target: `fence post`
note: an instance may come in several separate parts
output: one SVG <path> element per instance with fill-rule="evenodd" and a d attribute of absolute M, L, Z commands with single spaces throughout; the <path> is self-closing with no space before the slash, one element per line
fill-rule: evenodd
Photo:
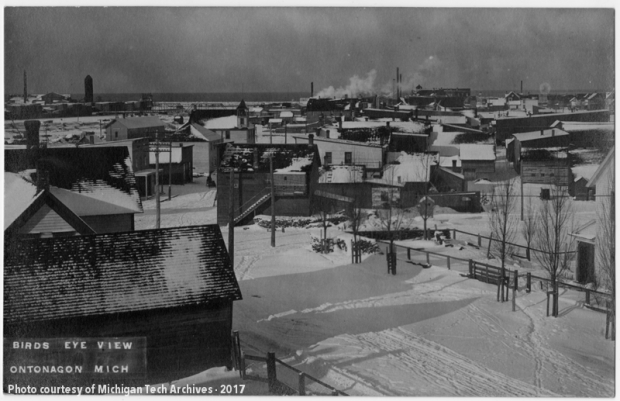
<path fill-rule="evenodd" d="M 586 302 L 585 300 L 586 305 L 589 305 L 590 303 L 590 293 L 589 289 L 586 289 Z"/>
<path fill-rule="evenodd" d="M 241 351 L 240 366 L 240 377 L 245 380 L 246 369 L 245 364 L 245 355 L 243 351 Z"/>
<path fill-rule="evenodd" d="M 391 265 L 390 254 L 388 251 L 386 254 L 387 272 L 389 275 L 391 272 Z"/>
<path fill-rule="evenodd" d="M 497 284 L 497 302 L 501 301 L 500 300 L 500 290 L 501 282 L 502 282 L 501 278 L 499 278 Z M 488 282 L 488 265 L 487 267 L 487 284 Z"/>
<path fill-rule="evenodd" d="M 530 252 L 530 250 L 529 245 L 526 249 L 526 257 L 528 261 L 531 261 Z"/>
<path fill-rule="evenodd" d="M 430 256 L 428 252 L 424 252 L 426 253 L 426 258 L 427 264 L 431 265 L 430 264 Z"/>
<path fill-rule="evenodd" d="M 351 238 L 351 254 L 352 262 L 350 263 L 354 264 L 354 255 L 355 253 L 353 245 L 353 241 Z"/>
<path fill-rule="evenodd" d="M 235 368 L 240 369 L 241 350 L 240 343 L 239 333 L 237 330 L 233 331 L 233 344 L 235 351 L 235 355 L 236 359 L 234 363 Z"/>
<path fill-rule="evenodd" d="M 409 248 L 407 248 L 407 256 L 408 260 L 411 260 L 411 249 Z"/>
<path fill-rule="evenodd" d="M 277 377 L 276 368 L 275 353 L 271 352 L 267 352 L 267 368 L 268 384 L 268 388 L 270 393 L 275 394 L 276 392 L 276 387 Z"/>
<path fill-rule="evenodd" d="M 306 395 L 305 386 L 305 374 L 304 372 L 300 372 L 298 376 L 298 391 L 300 396 L 304 396 Z"/>
<path fill-rule="evenodd" d="M 514 284 L 513 289 L 512 308 L 513 312 L 517 311 L 516 310 L 516 293 L 518 289 L 518 272 L 516 269 L 514 272 Z"/>
<path fill-rule="evenodd" d="M 480 248 L 482 243 L 481 241 L 481 237 L 480 233 L 478 233 L 477 238 L 478 245 Z"/>
<path fill-rule="evenodd" d="M 526 290 L 529 294 L 531 291 L 531 273 L 529 272 L 527 272 L 526 279 L 526 284 L 527 290 Z"/>
<path fill-rule="evenodd" d="M 556 279 L 554 287 L 554 307 L 553 309 L 554 313 L 554 317 L 558 317 L 559 313 L 559 284 L 557 280 L 558 279 Z"/>
<path fill-rule="evenodd" d="M 489 267 L 490 266 L 486 265 L 486 282 L 489 283 Z M 498 297 L 498 302 L 499 300 L 499 295 Z"/>
<path fill-rule="evenodd" d="M 448 256 L 447 259 L 447 267 L 450 271 L 451 268 L 450 263 L 450 256 Z"/>
<path fill-rule="evenodd" d="M 392 274 L 395 275 L 396 275 L 397 261 L 396 254 L 395 252 L 391 254 L 392 256 Z"/>
<path fill-rule="evenodd" d="M 453 239 L 456 239 L 456 229 L 453 229 Z"/>
<path fill-rule="evenodd" d="M 546 294 L 547 295 L 546 312 L 547 312 L 546 314 L 548 318 L 549 316 L 549 297 L 550 293 L 548 290 Z"/>

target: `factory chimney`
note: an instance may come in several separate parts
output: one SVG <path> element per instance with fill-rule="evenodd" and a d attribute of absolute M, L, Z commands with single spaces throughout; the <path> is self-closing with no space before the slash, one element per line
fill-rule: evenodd
<path fill-rule="evenodd" d="M 24 99 L 24 103 L 28 102 L 27 101 L 27 77 L 26 70 L 24 70 L 24 94 L 23 92 Z"/>
<path fill-rule="evenodd" d="M 521 87 L 520 94 L 524 93 L 523 92 L 523 82 L 521 79 L 521 84 L 520 89 Z"/>
<path fill-rule="evenodd" d="M 94 99 L 93 98 L 94 94 L 93 93 L 93 81 L 91 76 L 87 75 L 85 78 L 84 82 L 85 88 L 85 92 L 84 103 L 90 103 L 92 104 Z"/>
<path fill-rule="evenodd" d="M 313 97 L 314 89 L 313 82 L 311 82 L 311 92 L 310 97 Z"/>
<path fill-rule="evenodd" d="M 396 99 L 398 100 L 400 96 L 399 90 L 400 86 L 399 79 L 399 67 L 397 67 L 396 76 Z"/>

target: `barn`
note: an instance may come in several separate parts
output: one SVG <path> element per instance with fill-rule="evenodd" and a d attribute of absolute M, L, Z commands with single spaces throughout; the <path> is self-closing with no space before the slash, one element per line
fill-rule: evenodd
<path fill-rule="evenodd" d="M 232 325 L 233 302 L 242 298 L 219 227 L 215 225 L 198 226 L 23 241 L 5 240 L 4 273 L 4 338 L 45 338 L 146 337 L 147 384 L 172 380 L 191 375 L 215 366 L 229 366 L 231 362 L 230 336 Z"/>

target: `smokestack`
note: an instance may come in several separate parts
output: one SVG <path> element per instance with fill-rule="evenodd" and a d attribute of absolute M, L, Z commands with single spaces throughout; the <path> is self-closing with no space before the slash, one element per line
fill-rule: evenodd
<path fill-rule="evenodd" d="M 313 97 L 314 89 L 313 82 L 311 82 L 311 93 L 310 97 Z"/>
<path fill-rule="evenodd" d="M 26 131 L 26 143 L 27 149 L 38 149 L 40 140 L 39 139 L 39 130 L 42 123 L 38 120 L 26 120 L 24 124 Z"/>
<path fill-rule="evenodd" d="M 402 72 L 399 76 L 399 100 L 401 96 L 402 98 Z"/>
<path fill-rule="evenodd" d="M 310 147 L 314 146 L 314 136 L 313 134 L 309 134 L 308 139 L 309 139 L 308 144 L 309 148 Z"/>
<path fill-rule="evenodd" d="M 396 99 L 400 98 L 399 97 L 399 67 L 397 67 L 396 76 Z"/>
<path fill-rule="evenodd" d="M 86 103 L 90 103 L 92 104 L 94 100 L 93 85 L 93 81 L 91 76 L 87 75 L 85 78 L 84 82 L 85 88 L 85 93 L 84 102 Z"/>
<path fill-rule="evenodd" d="M 24 95 L 23 93 L 24 99 L 24 103 L 28 102 L 27 101 L 27 77 L 26 70 L 24 70 Z"/>
<path fill-rule="evenodd" d="M 521 90 L 520 92 L 522 95 L 523 91 L 523 82 L 521 79 Z"/>

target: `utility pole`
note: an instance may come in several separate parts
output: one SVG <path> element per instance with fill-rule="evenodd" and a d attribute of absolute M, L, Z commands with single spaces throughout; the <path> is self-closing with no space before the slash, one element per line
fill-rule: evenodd
<path fill-rule="evenodd" d="M 273 153 L 271 153 L 270 158 L 270 170 L 271 192 L 271 246 L 274 247 L 276 246 L 275 225 L 275 188 L 274 183 L 273 160 Z"/>
<path fill-rule="evenodd" d="M 285 144 L 287 144 L 287 124 L 285 120 L 284 124 Z"/>
<path fill-rule="evenodd" d="M 160 227 L 160 199 L 159 176 L 159 147 L 158 132 L 156 132 L 156 161 L 156 181 L 155 185 L 156 191 L 156 228 L 159 229 Z"/>
<path fill-rule="evenodd" d="M 520 180 L 521 204 L 521 221 L 524 221 L 524 197 L 523 178 L 522 169 L 523 165 L 521 160 L 520 162 L 519 171 L 520 176 Z"/>
<path fill-rule="evenodd" d="M 235 167 L 231 166 L 230 176 L 230 180 L 229 209 L 229 224 L 228 247 L 229 255 L 231 262 L 231 266 L 234 272 L 234 168 Z"/>
<path fill-rule="evenodd" d="M 171 176 L 172 158 L 172 149 L 173 145 L 172 140 L 172 136 L 170 139 L 170 150 L 169 154 L 168 173 L 168 179 L 169 183 L 168 188 L 168 199 L 170 202 L 171 198 L 171 180 L 172 174 Z"/>

